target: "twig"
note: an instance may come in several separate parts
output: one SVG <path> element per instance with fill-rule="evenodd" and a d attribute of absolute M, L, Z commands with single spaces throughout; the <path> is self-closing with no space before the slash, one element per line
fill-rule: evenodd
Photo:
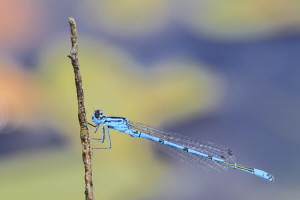
<path fill-rule="evenodd" d="M 71 38 L 72 48 L 68 56 L 71 60 L 73 66 L 75 77 L 75 83 L 77 91 L 78 109 L 78 116 L 80 127 L 80 135 L 82 146 L 82 156 L 84 165 L 85 173 L 85 192 L 86 200 L 94 200 L 93 189 L 92 169 L 91 156 L 90 143 L 88 139 L 89 135 L 87 125 L 85 104 L 84 93 L 82 85 L 82 80 L 79 67 L 78 54 L 78 45 L 76 25 L 74 18 L 69 18 L 69 22 L 71 31 Z"/>

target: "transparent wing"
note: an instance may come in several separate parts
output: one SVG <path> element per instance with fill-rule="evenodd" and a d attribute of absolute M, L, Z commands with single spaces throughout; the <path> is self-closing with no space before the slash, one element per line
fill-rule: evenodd
<path fill-rule="evenodd" d="M 144 124 L 135 122 L 129 121 L 130 128 L 170 142 L 183 146 L 187 148 L 192 149 L 210 156 L 218 158 L 231 163 L 234 163 L 234 156 L 231 150 L 227 148 L 218 146 L 212 143 L 203 141 L 197 139 L 182 135 L 174 133 L 166 132 L 160 129 L 154 128 Z M 211 160 L 201 156 L 189 153 L 180 149 L 171 146 L 165 145 L 155 142 L 160 145 L 158 146 L 164 151 L 178 159 L 182 161 L 203 169 L 212 170 L 216 171 L 227 170 L 229 167 L 216 162 L 211 161 Z"/>

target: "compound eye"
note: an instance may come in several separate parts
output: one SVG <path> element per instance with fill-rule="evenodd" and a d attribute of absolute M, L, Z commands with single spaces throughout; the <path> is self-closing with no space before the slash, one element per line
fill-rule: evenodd
<path fill-rule="evenodd" d="M 100 119 L 102 118 L 102 111 L 100 110 L 96 110 L 94 113 L 95 118 Z"/>

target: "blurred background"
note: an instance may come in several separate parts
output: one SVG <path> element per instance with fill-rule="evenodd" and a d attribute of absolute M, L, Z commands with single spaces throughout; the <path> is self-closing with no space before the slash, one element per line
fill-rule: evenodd
<path fill-rule="evenodd" d="M 79 56 L 86 98 L 87 114 L 89 120 L 95 108 L 103 110 L 104 115 L 119 116 L 228 147 L 235 153 L 237 163 L 267 171 L 275 176 L 274 183 L 244 172 L 231 169 L 221 173 L 202 170 L 181 162 L 165 153 L 148 141 L 111 130 L 113 149 L 95 151 L 93 157 L 93 173 L 96 199 L 166 200 L 227 199 L 236 200 L 265 199 L 290 200 L 299 199 L 300 160 L 297 155 L 300 151 L 300 13 L 300 2 L 296 0 L 246 0 L 242 1 L 192 0 L 130 0 L 66 1 L 2 0 L 0 6 L 0 170 L 0 199 L 84 199 L 84 174 L 77 116 L 77 104 L 73 70 L 68 55 L 71 48 L 68 17 L 74 17 L 77 23 L 79 39 Z M 100 145 L 91 143 L 95 147 Z"/>

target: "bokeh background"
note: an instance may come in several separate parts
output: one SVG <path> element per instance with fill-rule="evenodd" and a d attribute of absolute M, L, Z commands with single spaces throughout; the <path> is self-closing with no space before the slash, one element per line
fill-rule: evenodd
<path fill-rule="evenodd" d="M 166 200 L 231 199 L 249 199 L 295 200 L 300 198 L 300 160 L 298 155 L 300 151 L 300 2 L 296 0 L 246 0 L 240 1 L 194 0 L 126 0 L 70 1 L 0 0 L 0 199 L 84 199 L 84 175 L 77 117 L 77 105 L 73 73 L 68 54 L 71 47 L 69 35 L 68 17 L 74 17 L 77 23 L 79 38 L 79 56 L 87 104 L 88 116 L 92 115 L 94 109 L 102 109 L 105 115 L 120 116 L 229 147 L 236 155 L 237 163 L 267 171 L 275 176 L 275 182 L 271 183 L 256 176 L 235 170 L 229 170 L 221 173 L 202 170 L 181 162 L 161 151 L 150 142 L 111 130 L 113 149 L 95 151 L 93 157 L 93 168 L 96 199 Z"/>

